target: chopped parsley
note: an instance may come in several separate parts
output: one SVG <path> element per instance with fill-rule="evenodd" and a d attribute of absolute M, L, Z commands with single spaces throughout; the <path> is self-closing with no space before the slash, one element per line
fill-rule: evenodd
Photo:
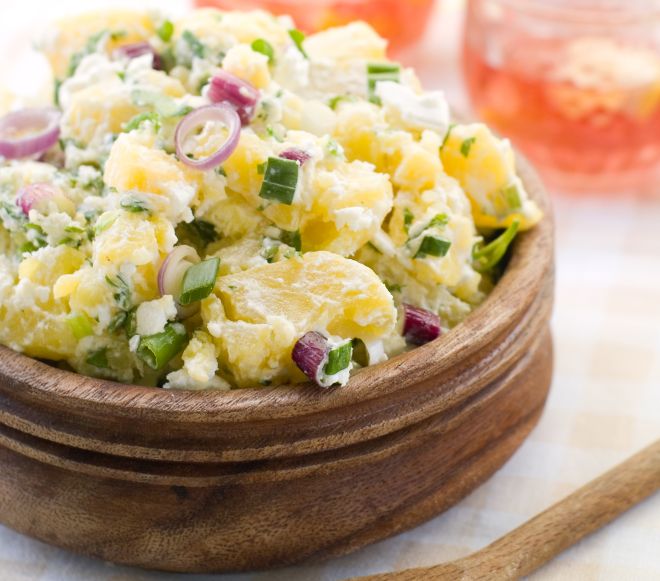
<path fill-rule="evenodd" d="M 298 50 L 303 56 L 305 59 L 309 60 L 309 57 L 303 46 L 303 43 L 305 39 L 305 34 L 301 31 L 297 29 L 291 29 L 287 32 Z"/>
<path fill-rule="evenodd" d="M 120 206 L 125 210 L 132 213 L 150 213 L 150 210 L 145 200 L 135 197 L 127 197 L 120 202 Z"/>
<path fill-rule="evenodd" d="M 261 54 L 267 57 L 269 64 L 273 64 L 275 61 L 275 52 L 273 46 L 269 42 L 262 38 L 260 38 L 253 41 L 251 45 L 252 50 Z"/>
<path fill-rule="evenodd" d="M 460 149 L 461 154 L 465 157 L 467 158 L 469 155 L 472 146 L 475 142 L 476 141 L 476 137 L 472 137 L 465 139 L 462 143 Z"/>
<path fill-rule="evenodd" d="M 118 306 L 123 310 L 126 311 L 130 310 L 132 304 L 131 293 L 129 286 L 127 282 L 121 273 L 119 273 L 114 277 L 107 275 L 105 279 L 108 284 L 114 289 L 113 297 Z"/>
<path fill-rule="evenodd" d="M 189 30 L 185 30 L 182 34 L 182 38 L 188 45 L 193 55 L 199 58 L 204 58 L 206 53 L 206 49 L 205 45 L 201 42 L 195 34 Z"/>

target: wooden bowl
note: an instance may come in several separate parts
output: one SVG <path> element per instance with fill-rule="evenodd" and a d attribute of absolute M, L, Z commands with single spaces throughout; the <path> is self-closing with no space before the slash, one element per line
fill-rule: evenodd
<path fill-rule="evenodd" d="M 311 386 L 213 392 L 170 391 L 117 384 L 60 370 L 0 347 L 0 520 L 13 529 L 49 543 L 117 563 L 170 571 L 197 572 L 262 569 L 341 555 L 410 528 L 446 510 L 489 477 L 510 457 L 539 419 L 548 391 L 552 370 L 552 347 L 549 327 L 553 290 L 553 226 L 548 201 L 535 175 L 523 161 L 520 171 L 528 189 L 547 212 L 543 223 L 517 240 L 505 275 L 485 303 L 455 330 L 434 342 L 355 375 L 347 387 L 324 391 Z"/>

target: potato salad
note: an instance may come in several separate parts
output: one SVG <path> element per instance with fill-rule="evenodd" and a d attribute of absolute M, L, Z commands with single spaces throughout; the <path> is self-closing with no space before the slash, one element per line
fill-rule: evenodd
<path fill-rule="evenodd" d="M 503 266 L 507 249 L 519 231 L 533 227 L 542 217 L 517 175 L 512 147 L 481 124 L 453 124 L 442 91 L 424 91 L 413 71 L 387 58 L 386 41 L 360 21 L 305 37 L 290 19 L 261 12 L 224 12 L 204 8 L 175 20 L 159 14 L 115 11 L 78 16 L 55 25 L 39 45 L 52 66 L 55 82 L 53 101 L 38 108 L 17 109 L 0 117 L 0 344 L 86 375 L 166 389 L 235 389 L 311 381 L 321 387 L 347 385 L 352 370 L 377 363 L 432 340 L 461 322 L 487 295 Z"/>

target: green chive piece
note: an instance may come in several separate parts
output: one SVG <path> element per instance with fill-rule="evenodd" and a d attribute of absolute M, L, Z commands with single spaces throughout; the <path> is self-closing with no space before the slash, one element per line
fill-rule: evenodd
<path fill-rule="evenodd" d="M 346 95 L 338 95 L 328 100 L 328 105 L 332 110 L 336 110 L 340 103 L 345 102 L 356 102 L 356 97 L 347 93 Z"/>
<path fill-rule="evenodd" d="M 475 269 L 480 272 L 485 272 L 490 270 L 496 266 L 502 259 L 505 255 L 509 247 L 515 238 L 519 230 L 520 222 L 516 219 L 501 235 L 483 247 L 478 243 L 473 250 L 473 256 Z"/>
<path fill-rule="evenodd" d="M 461 145 L 460 151 L 463 156 L 467 158 L 469 155 L 472 146 L 476 140 L 476 137 L 471 137 L 464 140 Z"/>
<path fill-rule="evenodd" d="M 300 252 L 302 247 L 300 231 L 282 231 L 280 238 L 283 243 L 295 249 L 296 251 Z"/>
<path fill-rule="evenodd" d="M 103 348 L 98 350 L 91 353 L 86 359 L 86 363 L 95 367 L 103 369 L 107 369 L 109 366 L 107 356 L 107 348 Z"/>
<path fill-rule="evenodd" d="M 148 336 L 142 337 L 137 350 L 137 356 L 151 368 L 155 370 L 161 370 L 168 362 L 182 351 L 187 340 L 187 334 L 184 326 L 177 322 L 172 324 L 168 324 L 163 332 Z"/>
<path fill-rule="evenodd" d="M 518 210 L 522 208 L 522 203 L 521 199 L 520 192 L 516 184 L 512 184 L 504 189 L 503 194 L 505 199 L 508 206 L 511 210 Z"/>
<path fill-rule="evenodd" d="M 182 305 L 188 305 L 194 302 L 200 301 L 210 295 L 214 288 L 218 273 L 220 262 L 220 258 L 210 258 L 188 268 L 183 279 L 181 295 L 177 301 Z"/>
<path fill-rule="evenodd" d="M 120 205 L 123 209 L 129 212 L 134 213 L 150 213 L 150 210 L 147 205 L 146 201 L 143 200 L 136 197 L 128 197 L 121 200 Z"/>
<path fill-rule="evenodd" d="M 266 39 L 260 38 L 253 41 L 251 45 L 252 50 L 261 54 L 265 55 L 268 59 L 269 64 L 273 63 L 275 59 L 275 52 L 273 47 Z"/>
<path fill-rule="evenodd" d="M 299 165 L 296 161 L 281 158 L 269 157 L 265 170 L 264 180 L 261 187 L 259 196 L 263 198 L 280 202 L 287 205 L 291 205 L 294 197 L 298 181 Z"/>
<path fill-rule="evenodd" d="M 379 105 L 381 104 L 380 98 L 375 94 L 377 82 L 384 81 L 400 82 L 400 74 L 401 68 L 398 63 L 367 63 L 367 69 L 368 91 L 369 101 Z"/>
<path fill-rule="evenodd" d="M 203 43 L 198 39 L 196 35 L 189 30 L 185 30 L 182 34 L 183 39 L 189 46 L 192 52 L 196 57 L 200 58 L 204 58 L 206 49 Z"/>
<path fill-rule="evenodd" d="M 325 375 L 330 376 L 334 375 L 344 370 L 349 367 L 352 357 L 352 341 L 347 341 L 347 342 L 331 350 L 328 354 L 328 360 L 323 371 Z"/>
<path fill-rule="evenodd" d="M 443 227 L 447 225 L 449 221 L 449 217 L 443 213 L 435 216 L 430 222 L 427 228 L 439 227 Z"/>
<path fill-rule="evenodd" d="M 301 31 L 297 29 L 289 29 L 288 33 L 290 37 L 299 51 L 304 57 L 304 58 L 309 60 L 309 57 L 303 46 L 303 43 L 305 39 L 305 34 Z"/>
<path fill-rule="evenodd" d="M 355 361 L 361 366 L 364 367 L 368 366 L 370 360 L 369 353 L 363 340 L 356 338 L 352 341 L 353 352 L 352 359 Z"/>
<path fill-rule="evenodd" d="M 446 133 L 443 139 L 443 141 L 439 148 L 441 152 L 448 140 L 451 132 L 456 125 L 457 124 L 451 123 L 448 128 Z"/>
<path fill-rule="evenodd" d="M 257 165 L 257 173 L 260 175 L 264 175 L 266 170 L 267 164 L 267 162 L 264 162 Z"/>
<path fill-rule="evenodd" d="M 79 340 L 91 335 L 94 333 L 93 324 L 95 322 L 83 313 L 82 314 L 72 315 L 65 320 L 67 324 L 73 333 L 74 337 Z"/>
<path fill-rule="evenodd" d="M 451 242 L 434 236 L 425 236 L 422 241 L 417 252 L 413 258 L 423 258 L 427 256 L 443 257 L 447 254 L 451 246 Z"/>
<path fill-rule="evenodd" d="M 165 42 L 169 42 L 174 32 L 174 26 L 172 22 L 168 20 L 165 20 L 158 29 L 157 32 L 158 36 Z"/>
<path fill-rule="evenodd" d="M 414 219 L 414 215 L 413 214 L 408 208 L 404 208 L 403 212 L 404 230 L 407 234 L 409 231 L 410 227 L 412 224 Z"/>

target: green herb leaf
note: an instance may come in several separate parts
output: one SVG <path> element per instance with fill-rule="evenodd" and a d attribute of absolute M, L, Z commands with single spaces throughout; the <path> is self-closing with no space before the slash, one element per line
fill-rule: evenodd
<path fill-rule="evenodd" d="M 183 279 L 181 294 L 178 301 L 181 305 L 188 305 L 194 302 L 200 301 L 210 295 L 214 288 L 218 273 L 220 262 L 220 258 L 210 258 L 188 268 Z"/>
<path fill-rule="evenodd" d="M 478 244 L 473 248 L 473 257 L 475 270 L 482 272 L 486 272 L 492 270 L 502 259 L 518 233 L 520 222 L 516 219 L 503 233 L 485 246 Z"/>
<path fill-rule="evenodd" d="M 206 246 L 211 243 L 217 241 L 220 237 L 212 223 L 201 219 L 196 219 L 189 223 L 180 223 L 176 228 L 176 234 L 179 242 L 195 247 L 199 251 L 203 251 Z"/>
<path fill-rule="evenodd" d="M 262 38 L 260 38 L 253 41 L 251 45 L 252 50 L 256 52 L 260 53 L 266 56 L 270 64 L 274 63 L 275 59 L 275 52 L 273 46 L 269 42 Z"/>
<path fill-rule="evenodd" d="M 108 274 L 105 278 L 106 282 L 115 290 L 113 297 L 118 305 L 123 310 L 128 310 L 132 307 L 131 292 L 129 286 L 122 274 L 118 273 L 115 277 L 110 277 Z"/>
<path fill-rule="evenodd" d="M 206 48 L 204 44 L 199 40 L 195 34 L 188 30 L 184 30 L 182 34 L 183 40 L 187 43 L 191 50 L 194 55 L 199 58 L 204 58 L 206 52 Z"/>
<path fill-rule="evenodd" d="M 465 139 L 462 143 L 460 149 L 461 154 L 465 157 L 467 158 L 469 155 L 472 146 L 476 140 L 476 137 L 472 137 Z"/>
<path fill-rule="evenodd" d="M 299 167 L 298 163 L 292 160 L 273 157 L 269 157 L 265 171 L 264 179 L 260 191 L 260 197 L 271 200 L 277 201 L 284 204 L 291 205 L 295 194 L 298 181 Z"/>
<path fill-rule="evenodd" d="M 165 20 L 158 29 L 157 32 L 158 36 L 165 42 L 169 42 L 174 32 L 174 26 L 172 22 L 168 20 Z"/>
<path fill-rule="evenodd" d="M 449 221 L 447 214 L 442 213 L 434 216 L 427 227 L 428 228 L 432 228 L 437 227 L 441 228 L 447 225 Z"/>
<path fill-rule="evenodd" d="M 299 51 L 304 57 L 304 58 L 309 60 L 309 57 L 303 46 L 303 43 L 305 39 L 305 34 L 301 31 L 297 29 L 289 29 L 288 33 L 290 37 Z"/>
<path fill-rule="evenodd" d="M 323 370 L 323 373 L 328 376 L 334 375 L 344 370 L 349 367 L 352 357 L 352 349 L 353 351 L 352 341 L 347 341 L 347 342 L 331 350 L 328 354 L 328 360 Z"/>
<path fill-rule="evenodd" d="M 179 323 L 172 323 L 167 325 L 163 332 L 153 335 L 142 337 L 137 350 L 137 356 L 151 368 L 155 370 L 160 370 L 172 359 L 182 351 L 187 341 L 187 334 L 184 326 Z"/>
<path fill-rule="evenodd" d="M 86 363 L 95 367 L 103 369 L 107 369 L 109 366 L 107 356 L 107 348 L 103 348 L 98 350 L 91 353 L 86 359 Z"/>
<path fill-rule="evenodd" d="M 418 250 L 413 258 L 423 258 L 427 256 L 443 257 L 447 254 L 451 246 L 451 242 L 434 236 L 424 236 Z"/>

